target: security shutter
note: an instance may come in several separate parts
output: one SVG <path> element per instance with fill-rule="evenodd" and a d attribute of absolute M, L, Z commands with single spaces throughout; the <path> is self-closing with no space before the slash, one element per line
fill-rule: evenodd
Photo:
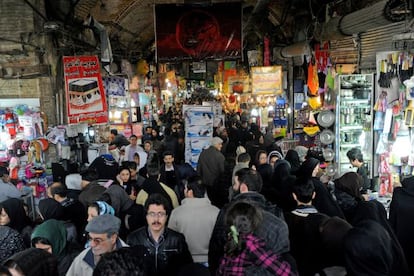
<path fill-rule="evenodd" d="M 348 36 L 344 38 L 339 40 L 331 40 L 330 43 L 330 57 L 333 64 L 357 64 L 358 62 L 358 50 L 352 36 Z"/>
<path fill-rule="evenodd" d="M 393 50 L 393 35 L 403 33 L 406 29 L 406 22 L 398 22 L 394 23 L 370 30 L 361 34 L 360 37 L 361 48 L 360 67 L 361 70 L 375 70 L 376 66 L 376 53 L 382 51 L 388 51 Z"/>

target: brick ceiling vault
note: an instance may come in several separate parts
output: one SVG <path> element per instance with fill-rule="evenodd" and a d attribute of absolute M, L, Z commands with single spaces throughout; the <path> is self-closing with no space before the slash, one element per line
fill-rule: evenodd
<path fill-rule="evenodd" d="M 263 42 L 263 35 L 270 36 L 273 45 L 288 45 L 302 39 L 296 36 L 300 30 L 308 29 L 316 17 L 319 21 L 325 20 L 317 17 L 326 15 L 327 5 L 333 4 L 339 7 L 339 14 L 343 15 L 377 0 L 241 0 L 243 11 L 243 33 L 245 50 Z M 78 22 L 86 19 L 88 15 L 92 15 L 94 19 L 104 25 L 108 31 L 110 37 L 113 50 L 124 56 L 132 55 L 136 58 L 144 57 L 154 51 L 154 41 L 155 37 L 154 26 L 154 6 L 158 4 L 170 4 L 205 3 L 210 4 L 228 2 L 240 2 L 235 0 L 110 0 L 79 0 L 74 2 L 74 17 Z M 48 0 L 52 1 L 68 1 L 66 0 Z"/>

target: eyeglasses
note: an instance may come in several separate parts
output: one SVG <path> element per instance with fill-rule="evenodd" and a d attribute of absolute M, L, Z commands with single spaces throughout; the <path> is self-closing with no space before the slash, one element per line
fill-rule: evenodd
<path fill-rule="evenodd" d="M 95 238 L 88 236 L 88 241 L 91 242 L 96 243 L 94 244 L 99 245 L 103 242 L 109 240 L 109 238 L 105 239 L 99 238 Z"/>
<path fill-rule="evenodd" d="M 165 212 L 148 212 L 147 215 L 148 216 L 152 218 L 163 218 L 167 215 L 166 214 Z"/>

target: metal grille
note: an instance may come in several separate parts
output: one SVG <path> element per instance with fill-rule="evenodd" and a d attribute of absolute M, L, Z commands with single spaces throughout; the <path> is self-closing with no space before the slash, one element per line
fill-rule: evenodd
<path fill-rule="evenodd" d="M 406 22 L 397 22 L 381 27 L 369 30 L 369 31 L 362 33 L 360 38 L 361 46 L 360 69 L 365 70 L 376 69 L 376 53 L 381 51 L 385 51 L 394 50 L 394 46 L 393 35 L 403 33 L 406 29 Z"/>
<path fill-rule="evenodd" d="M 331 40 L 330 43 L 330 54 L 331 60 L 333 64 L 357 64 L 358 62 L 358 49 L 356 45 L 352 36 L 349 36 L 339 40 Z"/>

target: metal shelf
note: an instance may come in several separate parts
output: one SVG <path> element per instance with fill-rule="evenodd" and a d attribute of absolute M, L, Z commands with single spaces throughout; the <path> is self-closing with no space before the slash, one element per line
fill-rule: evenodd
<path fill-rule="evenodd" d="M 358 106 L 364 104 L 366 106 L 370 106 L 370 100 L 368 99 L 353 99 L 355 98 L 349 99 L 345 98 L 341 98 L 341 100 L 343 103 L 347 103 L 358 104 Z M 349 108 L 349 106 L 340 106 L 340 108 Z"/>
<path fill-rule="evenodd" d="M 345 130 L 343 131 L 350 130 L 363 130 L 364 127 L 360 125 L 346 125 L 338 127 L 341 129 L 339 130 Z"/>
<path fill-rule="evenodd" d="M 340 144 L 340 148 L 348 148 L 359 147 L 362 146 L 358 143 L 352 144 L 354 143 L 350 144 L 342 144 L 344 143 Z"/>

